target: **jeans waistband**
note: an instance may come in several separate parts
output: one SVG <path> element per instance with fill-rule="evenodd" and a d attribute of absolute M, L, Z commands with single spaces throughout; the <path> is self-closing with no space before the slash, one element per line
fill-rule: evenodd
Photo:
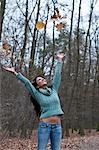
<path fill-rule="evenodd" d="M 61 124 L 56 123 L 58 124 L 52 124 L 43 122 L 39 122 L 39 126 L 43 128 L 47 127 L 54 128 L 61 126 Z"/>

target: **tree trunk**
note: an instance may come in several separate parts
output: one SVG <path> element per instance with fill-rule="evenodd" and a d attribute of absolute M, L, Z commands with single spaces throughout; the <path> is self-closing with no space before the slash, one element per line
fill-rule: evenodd
<path fill-rule="evenodd" d="M 68 93 L 70 86 L 70 80 L 71 66 L 71 62 L 72 64 L 71 59 L 71 45 L 72 35 L 73 23 L 74 9 L 75 0 L 73 0 L 72 8 L 71 19 L 70 31 L 69 36 L 69 45 L 68 46 L 69 52 L 68 56 L 69 54 L 68 59 L 68 71 L 66 75 L 67 76 L 66 79 L 67 77 L 67 82 L 68 82 L 66 86 L 65 87 L 65 92 L 66 90 L 65 94 L 66 94 L 65 96 L 67 97 L 67 93 Z M 68 112 L 69 112 L 71 103 L 71 99 L 68 106 L 68 110 L 66 112 L 65 118 L 66 116 L 65 121 L 63 128 L 65 128 L 63 130 L 66 134 L 67 135 L 69 136 L 69 125 L 68 127 L 69 121 L 69 117 L 68 119 L 69 115 Z M 66 110 L 66 106 L 64 106 L 65 111 Z"/>
<path fill-rule="evenodd" d="M 70 31 L 69 40 L 68 50 L 69 50 L 68 63 L 68 78 L 70 76 L 71 70 L 71 46 L 72 36 L 73 22 L 74 12 L 75 0 L 73 0 L 72 8 L 71 19 Z"/>
<path fill-rule="evenodd" d="M 20 69 L 22 69 L 22 67 L 24 60 L 25 50 L 27 42 L 27 34 L 28 20 L 28 0 L 26 0 L 26 7 L 25 18 L 25 22 L 24 35 L 23 48 L 21 50 L 21 58 Z"/>
<path fill-rule="evenodd" d="M 78 115 L 80 115 L 78 119 L 79 119 L 79 124 L 80 126 L 78 127 L 83 128 L 84 123 L 83 125 L 83 123 L 85 122 L 81 121 L 85 119 L 85 113 L 82 112 L 85 112 L 85 107 L 86 101 L 84 97 L 84 88 L 85 88 L 84 84 L 85 80 L 84 82 L 85 73 L 84 75 L 85 71 L 85 69 L 84 71 L 86 62 L 86 57 L 88 45 L 88 37 L 89 39 L 91 25 L 92 19 L 93 8 L 95 8 L 93 6 L 94 0 L 93 0 L 91 4 L 91 9 L 89 19 L 89 24 L 87 32 L 85 44 L 85 48 L 83 58 L 82 68 L 81 73 L 81 79 L 79 85 L 79 89 L 82 89 L 80 90 L 79 90 L 78 97 L 79 99 L 77 100 L 81 101 L 77 103 L 80 103 L 77 105 L 80 105 L 76 107 L 79 109 L 80 107 L 80 114 Z"/>
<path fill-rule="evenodd" d="M 51 77 L 53 65 L 54 65 L 54 57 L 55 53 L 54 55 L 55 49 L 55 21 L 53 21 L 53 45 L 52 58 L 52 64 L 50 68 L 49 79 Z"/>
<path fill-rule="evenodd" d="M 39 16 L 40 6 L 40 0 L 38 0 L 38 3 L 37 14 L 35 22 L 35 25 L 33 35 L 32 45 L 31 49 L 30 60 L 31 60 L 29 64 L 29 75 L 30 77 L 33 70 L 34 61 L 35 53 L 36 46 L 37 38 L 37 34 L 38 36 L 36 26 Z M 30 74 L 30 72 L 31 72 L 31 73 Z"/>
<path fill-rule="evenodd" d="M 5 10 L 6 0 L 1 0 L 0 3 L 1 4 L 0 7 L 0 40 L 1 42 L 1 38 L 2 30 L 3 22 Z"/>
<path fill-rule="evenodd" d="M 42 70 L 44 70 L 44 64 L 45 64 L 44 60 L 45 56 L 46 44 L 46 29 L 48 18 L 49 10 L 49 6 L 47 4 L 47 16 L 45 24 L 44 32 L 44 36 L 43 41 L 44 39 L 43 48 L 43 55 L 42 66 Z"/>

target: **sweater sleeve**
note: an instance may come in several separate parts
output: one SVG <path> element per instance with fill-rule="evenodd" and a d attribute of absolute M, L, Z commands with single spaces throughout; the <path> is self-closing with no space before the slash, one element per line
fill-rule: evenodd
<path fill-rule="evenodd" d="M 55 68 L 55 72 L 52 83 L 53 88 L 57 91 L 58 91 L 60 85 L 61 77 L 62 66 L 63 62 L 62 61 L 58 61 L 56 67 Z"/>
<path fill-rule="evenodd" d="M 37 91 L 36 89 L 29 80 L 20 73 L 19 72 L 16 76 L 18 80 L 19 79 L 23 84 L 24 82 L 24 84 L 29 92 L 30 92 L 33 97 Z"/>

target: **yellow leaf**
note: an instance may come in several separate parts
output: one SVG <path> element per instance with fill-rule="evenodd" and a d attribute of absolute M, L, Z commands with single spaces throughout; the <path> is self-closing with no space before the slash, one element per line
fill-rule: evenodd
<path fill-rule="evenodd" d="M 38 29 L 40 29 L 44 28 L 45 24 L 41 21 L 38 21 L 36 25 L 37 30 Z"/>

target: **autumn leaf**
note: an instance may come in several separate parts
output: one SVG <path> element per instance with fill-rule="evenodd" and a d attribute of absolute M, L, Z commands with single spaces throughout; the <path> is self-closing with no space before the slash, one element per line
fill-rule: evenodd
<path fill-rule="evenodd" d="M 60 23 L 55 26 L 58 30 L 60 30 L 62 29 L 66 26 L 64 25 L 66 24 Z"/>
<path fill-rule="evenodd" d="M 45 24 L 44 25 L 43 21 L 38 21 L 36 25 L 37 30 L 38 29 L 40 29 L 44 28 Z"/>
<path fill-rule="evenodd" d="M 10 50 L 10 47 L 8 43 L 7 42 L 2 44 L 3 49 L 8 50 Z"/>
<path fill-rule="evenodd" d="M 61 18 L 61 16 L 58 9 L 59 8 L 55 8 L 56 14 L 57 12 L 57 17 L 60 18 Z"/>

